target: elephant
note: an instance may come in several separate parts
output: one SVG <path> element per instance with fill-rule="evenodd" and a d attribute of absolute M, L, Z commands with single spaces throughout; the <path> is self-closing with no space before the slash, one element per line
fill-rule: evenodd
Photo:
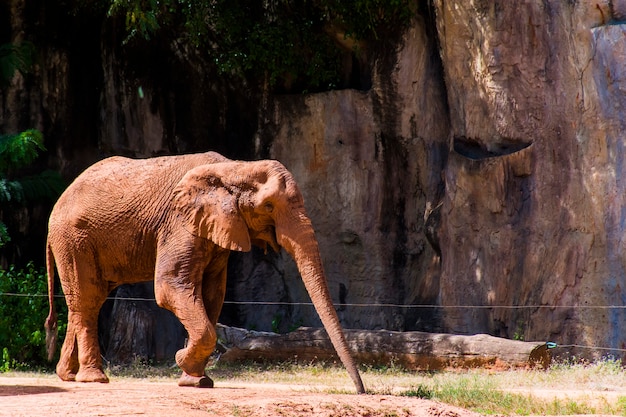
<path fill-rule="evenodd" d="M 214 152 L 138 159 L 115 156 L 102 160 L 89 167 L 72 182 L 54 205 L 49 219 L 46 251 L 50 310 L 44 326 L 50 341 L 57 334 L 57 316 L 53 302 L 55 263 L 68 308 L 68 325 L 56 371 L 61 380 L 83 382 L 109 382 L 102 367 L 97 328 L 99 310 L 110 292 L 119 285 L 153 280 L 157 305 L 174 313 L 188 332 L 188 345 L 176 352 L 175 361 L 182 371 L 179 386 L 212 387 L 214 382 L 204 372 L 210 356 L 216 345 L 216 324 L 225 298 L 227 262 L 231 251 L 250 251 L 252 245 L 277 251 L 282 247 L 295 261 L 314 306 L 340 359 L 351 377 L 359 394 L 365 391 L 359 372 L 352 357 L 331 299 L 314 230 L 305 210 L 303 197 L 292 175 L 280 162 L 272 160 L 234 161 Z M 48 343 L 50 361 L 54 354 L 54 343 Z"/>

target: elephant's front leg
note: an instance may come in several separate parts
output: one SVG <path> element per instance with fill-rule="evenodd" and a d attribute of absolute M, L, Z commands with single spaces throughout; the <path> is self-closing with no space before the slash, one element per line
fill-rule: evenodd
<path fill-rule="evenodd" d="M 202 270 L 181 280 L 168 274 L 157 274 L 155 282 L 155 290 L 156 300 L 158 305 L 171 311 L 176 315 L 187 331 L 188 335 L 187 346 L 176 353 L 176 361 L 183 372 L 183 376 L 179 382 L 180 386 L 213 387 L 213 382 L 205 375 L 205 369 L 210 355 L 215 348 L 217 337 L 214 324 L 210 321 L 207 315 L 202 295 Z"/>
<path fill-rule="evenodd" d="M 183 376 L 179 382 L 180 386 L 213 387 L 213 382 L 205 375 L 205 369 L 210 355 L 215 348 L 217 337 L 215 328 L 207 316 L 201 293 L 201 287 L 190 289 L 175 288 L 167 284 L 160 283 L 155 286 L 157 302 L 160 306 L 168 309 L 176 315 L 187 331 L 188 335 L 187 346 L 176 353 L 176 362 L 183 371 Z"/>
<path fill-rule="evenodd" d="M 203 275 L 202 288 L 202 295 L 203 303 L 209 323 L 206 327 L 215 331 L 217 322 L 224 300 L 226 289 L 227 255 L 221 263 L 213 262 L 205 271 Z M 179 382 L 179 386 L 213 387 L 213 381 L 205 374 L 199 377 L 189 374 L 180 364 L 179 359 L 179 355 L 183 356 L 184 349 L 177 353 L 177 362 L 183 371 Z M 212 346 L 208 352 L 209 357 L 215 347 L 217 337 L 215 336 L 210 346 Z M 215 271 L 217 264 L 223 264 L 222 268 Z M 205 368 L 208 361 L 208 355 L 202 367 Z"/>

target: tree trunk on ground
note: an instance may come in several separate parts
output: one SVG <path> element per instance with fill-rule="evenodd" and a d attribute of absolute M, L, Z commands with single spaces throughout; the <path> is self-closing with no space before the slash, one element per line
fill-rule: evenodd
<path fill-rule="evenodd" d="M 504 339 L 482 334 L 470 336 L 419 332 L 399 332 L 383 330 L 370 331 L 358 330 L 345 330 L 345 336 L 357 363 L 375 365 L 394 365 L 413 370 L 438 370 L 450 367 L 473 368 L 481 367 L 498 368 L 538 366 L 547 367 L 552 359 L 545 342 L 527 342 Z M 293 332 L 285 334 L 252 331 L 219 325 L 218 336 L 228 349 L 221 355 L 221 360 L 236 362 L 246 360 L 294 360 L 307 363 L 318 360 L 337 360 L 334 350 L 324 330 L 319 328 L 300 328 Z"/>

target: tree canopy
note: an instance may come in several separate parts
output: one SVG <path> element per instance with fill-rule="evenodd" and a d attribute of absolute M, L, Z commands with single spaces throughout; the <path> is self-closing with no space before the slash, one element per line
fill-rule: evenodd
<path fill-rule="evenodd" d="M 413 2 L 406 0 L 267 0 L 263 1 L 229 0 L 100 0 L 106 3 L 109 16 L 124 17 L 128 34 L 126 41 L 137 39 L 147 39 L 166 31 L 179 38 L 183 38 L 208 54 L 220 73 L 266 80 L 272 85 L 297 82 L 312 89 L 324 90 L 336 88 L 340 66 L 341 54 L 345 53 L 346 45 L 351 45 L 355 54 L 360 54 L 359 47 L 363 41 L 375 41 L 383 39 L 393 31 L 406 25 L 413 11 Z"/>

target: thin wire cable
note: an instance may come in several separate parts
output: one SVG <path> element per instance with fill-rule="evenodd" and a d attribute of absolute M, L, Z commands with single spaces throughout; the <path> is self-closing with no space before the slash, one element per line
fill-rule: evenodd
<path fill-rule="evenodd" d="M 554 347 L 556 348 L 576 348 L 587 349 L 596 350 L 615 351 L 626 352 L 626 349 L 620 348 L 612 348 L 604 347 L 592 346 L 578 345 L 576 344 L 558 345 Z"/>
<path fill-rule="evenodd" d="M 334 304 L 339 307 L 382 307 L 405 308 L 433 308 L 446 309 L 450 308 L 459 309 L 487 309 L 494 308 L 513 309 L 536 308 L 548 308 L 552 309 L 561 308 L 613 309 L 626 309 L 626 306 L 618 306 L 614 305 L 602 306 L 593 305 L 591 306 L 582 306 L 564 305 L 552 306 L 538 305 L 516 306 L 454 305 L 449 306 L 433 305 L 409 305 L 382 303 L 378 304 L 355 303 Z M 223 304 L 238 305 L 273 305 L 296 306 L 313 306 L 312 302 L 283 302 L 261 301 L 233 301 L 227 300 Z M 554 343 L 550 349 L 561 348 L 573 348 L 608 351 L 626 352 L 626 349 L 570 344 L 562 345 Z M 48 294 L 26 294 L 18 293 L 0 292 L 0 297 L 4 296 L 28 298 L 41 297 L 48 297 Z M 107 297 L 108 300 L 155 302 L 155 298 L 129 297 Z M 66 298 L 61 294 L 55 294 L 54 298 Z M 546 342 L 549 344 L 554 342 Z"/>
<path fill-rule="evenodd" d="M 577 305 L 509 305 L 459 305 L 405 304 L 382 303 L 336 303 L 335 306 L 342 307 L 359 307 L 363 308 L 372 307 L 399 308 L 426 308 L 449 309 L 492 309 L 496 308 L 503 309 L 539 309 L 541 308 L 554 309 L 626 309 L 626 306 L 612 305 L 585 305 L 581 306 Z M 313 302 L 293 302 L 271 301 L 242 301 L 226 300 L 223 304 L 238 305 L 271 305 L 298 306 L 313 306 Z M 156 298 L 128 297 L 115 297 L 107 297 L 107 300 L 134 301 L 143 301 L 154 302 Z M 24 294 L 18 293 L 0 292 L 0 296 L 31 297 L 48 297 L 48 294 Z M 54 298 L 64 298 L 63 294 L 55 294 Z"/>

